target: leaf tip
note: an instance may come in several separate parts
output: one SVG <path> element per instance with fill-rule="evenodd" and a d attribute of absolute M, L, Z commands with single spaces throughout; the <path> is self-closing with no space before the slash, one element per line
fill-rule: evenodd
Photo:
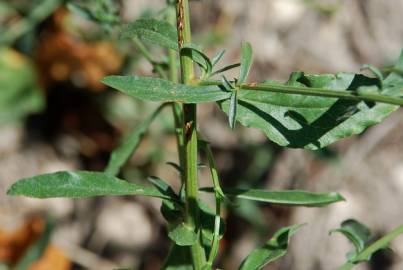
<path fill-rule="evenodd" d="M 333 235 L 335 233 L 339 232 L 339 229 L 331 229 L 328 233 L 329 236 Z"/>
<path fill-rule="evenodd" d="M 103 77 L 100 81 L 101 83 L 106 84 L 107 84 L 110 79 L 112 76 L 107 76 Z"/>
<path fill-rule="evenodd" d="M 11 185 L 8 189 L 6 193 L 9 196 L 16 196 L 21 195 L 18 188 L 19 184 L 18 183 L 22 180 L 18 180 L 18 181 Z"/>
<path fill-rule="evenodd" d="M 15 195 L 13 190 L 13 186 L 12 186 L 7 190 L 6 194 L 9 196 L 14 196 Z"/>
<path fill-rule="evenodd" d="M 118 83 L 115 81 L 120 81 L 119 78 L 124 76 L 112 75 L 108 75 L 110 76 L 106 76 L 101 79 L 100 82 L 105 85 L 113 88 L 116 83 Z"/>
<path fill-rule="evenodd" d="M 336 201 L 337 202 L 344 202 L 348 201 L 339 193 L 335 192 L 334 193 L 330 193 L 335 197 Z"/>

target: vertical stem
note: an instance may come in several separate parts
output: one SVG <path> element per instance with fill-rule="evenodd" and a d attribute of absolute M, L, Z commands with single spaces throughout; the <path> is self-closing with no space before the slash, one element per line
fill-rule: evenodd
<path fill-rule="evenodd" d="M 199 235 L 200 233 L 199 210 L 197 201 L 198 197 L 197 161 L 197 141 L 196 104 L 183 104 L 183 128 L 184 150 L 184 168 L 183 173 L 185 182 L 186 204 L 185 223 L 194 229 Z M 191 32 L 189 14 L 189 4 L 188 0 L 177 0 L 177 19 L 178 39 L 179 49 L 183 46 L 184 43 L 191 43 Z M 194 71 L 192 59 L 184 55 L 180 55 L 181 71 L 181 82 L 188 85 L 194 77 Z M 194 269 L 197 270 L 202 269 L 206 261 L 204 250 L 199 240 L 195 245 L 191 246 L 191 251 Z"/>
<path fill-rule="evenodd" d="M 174 102 L 172 105 L 172 109 L 174 118 L 175 130 L 177 146 L 178 157 L 180 168 L 184 168 L 184 147 L 182 127 L 183 125 L 183 113 L 182 106 L 178 103 Z M 177 56 L 176 51 L 168 48 L 169 79 L 169 80 L 175 83 L 178 83 L 178 77 Z M 176 17 L 175 6 L 170 7 L 167 17 L 168 22 L 172 24 L 172 25 L 176 25 Z M 181 175 L 182 185 L 184 182 L 184 175 L 182 172 Z"/>

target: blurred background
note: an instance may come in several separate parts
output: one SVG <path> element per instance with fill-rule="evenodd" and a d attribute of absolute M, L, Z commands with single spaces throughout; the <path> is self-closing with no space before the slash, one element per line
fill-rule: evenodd
<path fill-rule="evenodd" d="M 124 267 L 131 269 L 159 269 L 169 248 L 164 221 L 159 214 L 160 201 L 154 199 L 135 197 L 115 197 L 78 200 L 55 199 L 39 200 L 5 196 L 7 188 L 19 178 L 61 170 L 103 170 L 111 152 L 125 133 L 142 121 L 158 104 L 140 102 L 108 89 L 99 82 L 102 77 L 111 74 L 152 75 L 152 67 L 127 40 L 119 40 L 116 31 L 107 25 L 98 25 L 68 10 L 63 0 L 0 0 L 0 263 L 1 270 L 10 265 L 20 269 L 42 270 L 93 269 L 103 270 Z M 233 133 L 228 126 L 227 119 L 213 104 L 199 106 L 199 127 L 203 135 L 212 145 L 224 185 L 276 189 L 306 189 L 312 191 L 338 191 L 348 200 L 325 208 L 289 208 L 244 202 L 240 207 L 226 209 L 227 230 L 220 249 L 220 268 L 235 269 L 252 248 L 264 241 L 279 227 L 296 223 L 309 223 L 292 240 L 289 252 L 283 259 L 265 269 L 324 270 L 335 269 L 344 262 L 346 253 L 353 248 L 342 235 L 328 235 L 329 230 L 337 228 L 343 220 L 353 217 L 368 225 L 378 237 L 403 223 L 403 113 L 400 109 L 380 125 L 370 128 L 361 135 L 348 138 L 317 152 L 281 148 L 272 143 L 259 131 L 238 126 Z M 292 70 L 303 70 L 309 73 L 357 72 L 363 63 L 387 67 L 398 57 L 403 44 L 403 0 L 247 0 L 200 0 L 191 2 L 192 24 L 195 42 L 201 44 L 210 57 L 221 49 L 226 48 L 225 65 L 238 62 L 241 40 L 253 43 L 255 59 L 250 80 L 276 79 L 285 81 Z M 176 161 L 176 147 L 170 114 L 161 114 L 122 173 L 125 179 L 138 180 L 152 174 L 164 178 L 175 187 L 179 187 L 178 174 L 165 162 Z M 114 14 L 129 22 L 141 17 L 159 14 L 165 5 L 165 0 L 111 0 Z M 403 237 L 392 242 L 393 253 L 387 251 L 376 254 L 370 263 L 360 265 L 355 269 L 396 270 L 403 269 Z M 43 256 L 33 264 L 26 255 L 27 251 L 45 248 Z M 201 185 L 209 185 L 209 169 L 200 169 Z M 157 60 L 161 52 L 156 48 L 150 47 Z"/>

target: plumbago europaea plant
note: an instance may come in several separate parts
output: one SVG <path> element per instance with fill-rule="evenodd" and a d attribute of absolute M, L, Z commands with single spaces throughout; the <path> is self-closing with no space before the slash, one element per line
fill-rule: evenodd
<path fill-rule="evenodd" d="M 253 83 L 246 81 L 252 65 L 252 46 L 246 42 L 242 44 L 240 63 L 218 68 L 224 50 L 210 59 L 198 45 L 192 44 L 188 0 L 167 1 L 167 8 L 159 14 L 164 18 L 144 18 L 124 25 L 115 14 L 109 0 L 93 0 L 81 5 L 69 5 L 72 10 L 98 23 L 109 32 L 121 27 L 121 37 L 131 40 L 138 50 L 154 67 L 157 77 L 123 76 L 107 76 L 101 82 L 136 99 L 161 103 L 157 110 L 127 136 L 113 153 L 104 172 L 74 171 L 64 171 L 36 176 L 18 181 L 8 190 L 8 195 L 21 195 L 38 198 L 52 198 L 56 197 L 83 198 L 98 196 L 112 196 L 135 195 L 156 197 L 162 200 L 161 212 L 167 223 L 169 237 L 172 241 L 171 250 L 166 259 L 164 269 L 215 269 L 220 240 L 225 230 L 221 212 L 222 203 L 235 199 L 256 201 L 291 206 L 321 207 L 345 200 L 341 195 L 333 192 L 319 193 L 297 190 L 283 190 L 279 191 L 254 189 L 222 188 L 211 148 L 198 132 L 196 115 L 197 103 L 215 102 L 228 117 L 229 126 L 233 129 L 236 123 L 262 130 L 270 140 L 284 147 L 302 148 L 315 150 L 326 146 L 338 140 L 361 132 L 367 127 L 379 123 L 403 104 L 403 53 L 392 68 L 381 70 L 369 65 L 362 66 L 374 76 L 350 73 L 312 75 L 294 71 L 287 82 L 268 81 Z M 153 120 L 169 106 L 174 114 L 178 153 L 178 163 L 174 165 L 180 172 L 182 187 L 178 194 L 162 179 L 155 177 L 148 178 L 149 186 L 141 183 L 136 184 L 117 178 L 121 169 L 132 155 Z M 346 220 L 339 229 L 331 231 L 343 233 L 354 245 L 355 251 L 349 253 L 347 262 L 338 269 L 351 269 L 360 262 L 369 260 L 373 253 L 386 247 L 390 241 L 403 232 L 402 225 L 380 239 L 374 239 L 366 226 L 354 220 Z M 261 247 L 254 250 L 244 260 L 238 269 L 247 270 L 261 269 L 267 264 L 285 255 L 290 239 L 304 224 L 297 224 L 280 229 Z M 211 173 L 212 187 L 200 187 L 198 183 L 198 154 L 200 150 L 206 154 Z M 165 69 L 153 57 L 145 43 L 160 46 L 166 49 L 169 69 Z M 210 209 L 199 197 L 199 192 L 211 192 L 215 197 L 215 210 Z M 239 77 L 230 81 L 225 75 L 225 71 L 239 67 Z M 201 72 L 195 72 L 196 65 Z"/>

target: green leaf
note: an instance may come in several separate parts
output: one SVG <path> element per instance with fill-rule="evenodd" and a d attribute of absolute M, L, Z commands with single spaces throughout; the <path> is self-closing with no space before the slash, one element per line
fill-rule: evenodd
<path fill-rule="evenodd" d="M 219 218 L 219 227 L 215 226 L 217 221 L 216 214 L 212 209 L 202 201 L 198 201 L 200 218 L 201 224 L 201 234 L 204 245 L 207 251 L 211 248 L 212 242 L 216 236 L 219 240 L 222 237 L 225 231 L 225 224 L 223 219 Z M 160 210 L 164 218 L 168 223 L 168 230 L 172 237 L 174 241 L 181 241 L 176 244 L 183 245 L 187 238 L 185 240 L 181 239 L 177 239 L 178 235 L 183 230 L 187 233 L 185 230 L 191 229 L 184 225 L 184 204 L 173 201 L 163 200 Z M 192 239 L 193 236 L 189 233 L 188 239 Z M 190 243 L 190 240 L 187 242 Z M 181 227 L 185 226 L 185 228 Z"/>
<path fill-rule="evenodd" d="M 224 76 L 222 76 L 222 84 L 225 90 L 229 92 L 233 92 L 231 91 L 235 90 L 235 86 L 233 86 L 229 80 Z"/>
<path fill-rule="evenodd" d="M 170 166 L 176 170 L 179 174 L 181 174 L 183 170 L 182 169 L 179 164 L 178 164 L 174 162 L 166 162 L 166 164 Z"/>
<path fill-rule="evenodd" d="M 145 187 L 137 184 L 129 183 L 108 174 L 99 172 L 77 171 L 69 172 L 68 170 L 59 172 L 41 175 L 19 180 L 11 186 L 7 193 L 9 195 L 20 195 L 37 198 L 53 198 L 57 197 L 80 198 L 109 195 L 110 196 L 137 195 L 156 197 L 167 199 L 171 199 L 170 197 L 151 187 Z"/>
<path fill-rule="evenodd" d="M 298 190 L 270 191 L 255 189 L 223 188 L 223 191 L 226 196 L 233 197 L 240 199 L 244 199 L 275 204 L 280 204 L 294 206 L 299 206 L 318 207 L 325 206 L 332 203 L 340 202 L 345 200 L 340 194 L 332 192 L 330 193 L 315 193 Z M 210 192 L 214 192 L 214 188 L 203 188 L 200 190 Z"/>
<path fill-rule="evenodd" d="M 224 91 L 217 86 L 190 86 L 182 84 L 176 84 L 166 80 L 149 77 L 127 76 L 107 76 L 102 81 L 103 83 L 128 95 L 142 100 L 151 101 L 162 101 L 166 102 L 171 101 L 187 103 L 194 103 L 211 102 L 226 99 L 230 97 L 230 93 Z"/>
<path fill-rule="evenodd" d="M 286 254 L 288 246 L 290 239 L 304 224 L 298 224 L 292 226 L 283 228 L 277 231 L 273 236 L 263 247 L 253 250 L 242 263 L 239 269 L 242 270 L 257 270 L 262 269 L 265 265 L 278 259 Z"/>
<path fill-rule="evenodd" d="M 236 120 L 237 106 L 238 101 L 237 98 L 237 90 L 234 90 L 231 95 L 230 100 L 229 114 L 228 115 L 229 125 L 231 129 L 234 129 Z"/>
<path fill-rule="evenodd" d="M 212 72 L 213 65 L 211 61 L 208 56 L 203 53 L 201 48 L 193 44 L 184 44 L 181 49 L 181 54 L 190 57 L 193 61 L 199 65 L 199 66 L 203 71 L 203 73 L 202 78 L 209 77 Z"/>
<path fill-rule="evenodd" d="M 136 150 L 140 142 L 144 136 L 149 127 L 152 122 L 161 111 L 167 104 L 164 104 L 157 108 L 157 109 L 153 114 L 146 118 L 144 122 L 137 126 L 135 128 L 121 143 L 111 154 L 108 164 L 105 170 L 105 172 L 114 176 L 118 174 L 121 169 L 127 162 Z"/>
<path fill-rule="evenodd" d="M 168 223 L 168 227 L 174 227 L 178 224 L 183 222 L 184 221 L 184 217 L 183 212 L 184 205 L 167 200 L 163 200 L 160 209 L 160 211 L 162 215 L 167 222 Z"/>
<path fill-rule="evenodd" d="M 370 260 L 370 259 L 374 253 L 388 246 L 391 241 L 400 235 L 403 234 L 403 225 L 397 228 L 383 237 L 379 239 L 370 245 L 369 245 L 363 250 L 351 258 L 344 265 L 337 269 L 340 270 L 349 270 L 351 269 L 359 263 Z"/>
<path fill-rule="evenodd" d="M 211 61 L 213 66 L 217 65 L 219 62 L 223 57 L 226 51 L 224 50 L 222 50 L 216 54 L 212 59 Z"/>
<path fill-rule="evenodd" d="M 390 241 L 391 241 L 402 234 L 403 234 L 403 226 L 401 226 L 384 236 L 365 248 L 365 249 L 356 255 L 353 259 L 353 263 L 357 263 L 365 261 L 368 261 L 374 253 L 382 249 L 384 249 L 389 246 Z"/>
<path fill-rule="evenodd" d="M 367 245 L 372 239 L 373 236 L 371 232 L 368 227 L 361 223 L 353 219 L 348 219 L 341 224 L 341 228 L 335 229 L 329 232 L 332 233 L 330 234 L 337 232 L 341 233 L 347 237 L 353 244 L 355 246 L 356 252 L 357 253 L 361 252 Z"/>
<path fill-rule="evenodd" d="M 188 247 L 184 247 L 176 245 L 173 245 L 166 260 L 162 269 L 165 270 L 193 270 L 192 257 L 190 253 L 190 249 Z"/>
<path fill-rule="evenodd" d="M 198 237 L 194 230 L 183 223 L 179 223 L 176 227 L 169 231 L 168 235 L 171 240 L 176 244 L 180 246 L 190 246 L 194 245 L 197 241 Z"/>
<path fill-rule="evenodd" d="M 240 72 L 240 73 L 238 81 L 238 85 L 244 83 L 249 73 L 252 63 L 252 47 L 250 43 L 246 42 L 245 41 L 242 45 L 241 52 Z"/>
<path fill-rule="evenodd" d="M 169 186 L 166 182 L 161 179 L 157 177 L 151 176 L 153 177 L 148 177 L 148 179 L 147 180 L 153 184 L 153 186 L 157 188 L 161 193 L 166 195 L 169 197 L 173 198 L 177 197 L 176 193 L 174 191 L 171 186 Z M 178 199 L 179 201 L 179 198 Z"/>
<path fill-rule="evenodd" d="M 202 233 L 202 235 L 209 247 L 214 237 L 214 233 L 216 217 L 215 218 L 216 213 L 205 203 L 199 200 L 198 202 Z M 161 206 L 161 212 L 163 216 L 168 223 L 168 226 L 170 231 L 178 226 L 184 222 L 184 218 L 183 211 L 184 205 L 176 203 L 172 201 L 164 200 Z M 225 223 L 223 219 L 220 219 L 219 238 L 221 238 L 225 231 Z"/>
<path fill-rule="evenodd" d="M 280 145 L 295 148 L 303 148 L 315 150 L 326 146 L 340 139 L 362 132 L 366 127 L 379 123 L 399 106 L 380 103 L 375 104 L 353 99 L 341 99 L 306 95 L 292 94 L 287 93 L 288 87 L 308 90 L 313 89 L 331 89 L 335 92 L 346 93 L 353 98 L 359 87 L 378 86 L 378 79 L 369 78 L 359 74 L 344 73 L 319 75 L 307 75 L 301 72 L 291 74 L 289 81 L 285 84 L 270 81 L 260 84 L 273 90 L 279 90 L 275 92 L 255 90 L 245 90 L 242 85 L 238 95 L 237 120 L 245 126 L 257 128 L 263 131 L 269 139 Z M 377 94 L 376 97 L 386 97 L 387 94 L 396 96 L 403 86 L 403 77 L 393 72 L 385 79 L 384 84 L 383 96 Z M 221 107 L 228 115 L 230 106 L 230 100 L 220 102 Z"/>
<path fill-rule="evenodd" d="M 380 85 L 380 89 L 382 90 L 383 88 L 383 84 L 384 78 L 382 72 L 376 67 L 368 64 L 364 64 L 361 68 L 361 70 L 363 70 L 367 69 L 372 72 L 379 81 Z"/>
<path fill-rule="evenodd" d="M 178 41 L 177 32 L 176 28 L 169 23 L 165 21 L 161 21 L 154 19 L 150 18 L 148 19 L 140 19 L 123 27 L 121 34 L 121 38 L 130 38 L 137 37 L 145 41 L 149 42 L 153 44 L 172 49 L 178 51 Z"/>
<path fill-rule="evenodd" d="M 53 220 L 47 217 L 46 221 L 45 228 L 41 235 L 39 239 L 34 242 L 27 250 L 23 256 L 17 263 L 13 268 L 13 270 L 24 270 L 29 269 L 29 268 L 32 264 L 40 259 L 43 255 L 49 244 L 53 230 L 55 225 Z"/>

